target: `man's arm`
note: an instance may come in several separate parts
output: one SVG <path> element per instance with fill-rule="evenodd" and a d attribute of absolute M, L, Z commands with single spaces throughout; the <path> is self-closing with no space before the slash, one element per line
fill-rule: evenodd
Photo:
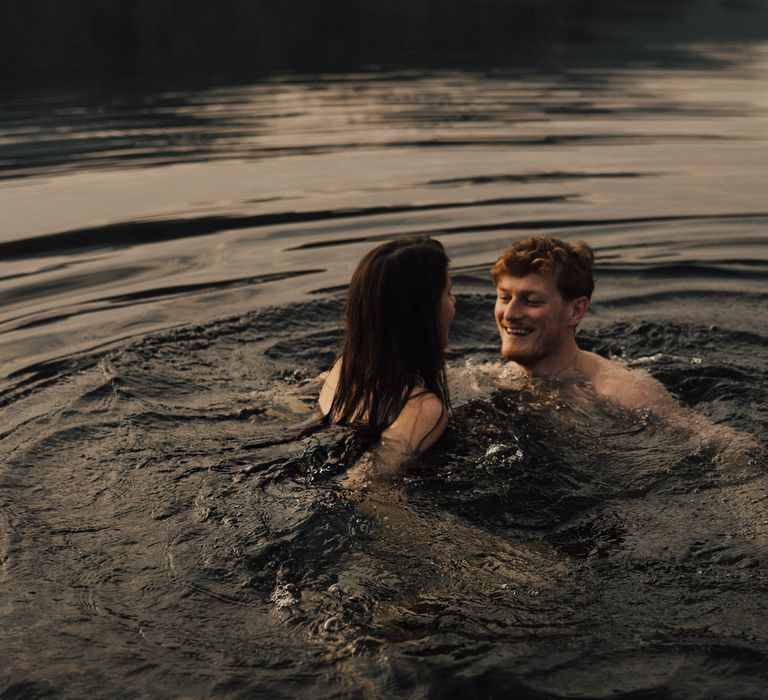
<path fill-rule="evenodd" d="M 686 406 L 669 393 L 661 383 L 645 371 L 630 369 L 616 361 L 599 358 L 592 383 L 596 393 L 629 410 L 646 410 L 664 421 L 673 429 L 692 441 L 697 451 L 712 452 L 713 461 L 721 468 L 744 467 L 761 455 L 762 449 L 753 436 L 739 432 L 728 426 L 715 423 L 701 413 Z"/>

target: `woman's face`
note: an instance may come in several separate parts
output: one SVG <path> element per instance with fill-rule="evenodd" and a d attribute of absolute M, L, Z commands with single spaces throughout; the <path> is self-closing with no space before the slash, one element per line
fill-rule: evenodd
<path fill-rule="evenodd" d="M 455 316 L 455 299 L 452 293 L 452 281 L 449 274 L 447 276 L 446 284 L 441 295 L 439 308 L 440 312 L 441 324 L 443 332 L 443 348 L 447 347 L 449 330 L 452 322 Z"/>

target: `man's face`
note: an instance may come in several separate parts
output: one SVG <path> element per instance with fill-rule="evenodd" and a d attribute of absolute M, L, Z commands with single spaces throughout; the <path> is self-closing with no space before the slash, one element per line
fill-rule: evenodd
<path fill-rule="evenodd" d="M 494 314 L 501 339 L 501 355 L 530 370 L 556 365 L 561 358 L 561 353 L 572 352 L 573 331 L 586 310 L 586 298 L 572 302 L 565 301 L 557 288 L 554 277 L 533 272 L 521 277 L 506 274 L 499 278 L 497 284 L 497 297 Z"/>

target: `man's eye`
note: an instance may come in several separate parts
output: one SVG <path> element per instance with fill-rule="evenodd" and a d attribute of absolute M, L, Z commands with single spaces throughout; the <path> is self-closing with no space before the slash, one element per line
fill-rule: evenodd
<path fill-rule="evenodd" d="M 499 296 L 498 297 L 498 301 L 505 303 L 506 303 L 509 301 L 509 297 L 501 295 Z"/>
<path fill-rule="evenodd" d="M 539 306 L 537 305 L 541 305 L 545 302 L 544 301 L 539 299 L 528 299 L 527 302 L 530 305 Z"/>

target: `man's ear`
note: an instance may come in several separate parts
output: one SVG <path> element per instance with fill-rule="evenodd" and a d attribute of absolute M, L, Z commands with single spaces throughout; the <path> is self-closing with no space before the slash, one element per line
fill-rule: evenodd
<path fill-rule="evenodd" d="M 583 319 L 589 307 L 589 299 L 585 296 L 578 298 L 571 302 L 571 315 L 568 323 L 569 327 L 576 328 Z"/>

